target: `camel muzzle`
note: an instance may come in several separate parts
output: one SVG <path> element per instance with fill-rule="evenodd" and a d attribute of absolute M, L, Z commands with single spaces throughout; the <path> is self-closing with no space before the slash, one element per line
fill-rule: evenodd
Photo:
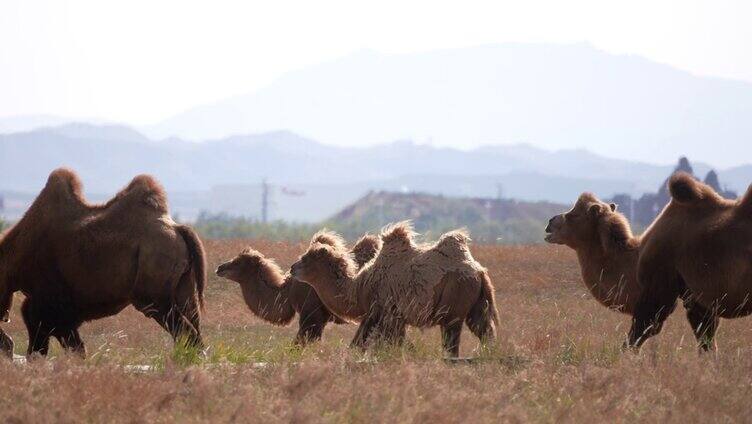
<path fill-rule="evenodd" d="M 225 277 L 228 267 L 228 263 L 222 263 L 217 267 L 214 274 L 220 277 Z"/>

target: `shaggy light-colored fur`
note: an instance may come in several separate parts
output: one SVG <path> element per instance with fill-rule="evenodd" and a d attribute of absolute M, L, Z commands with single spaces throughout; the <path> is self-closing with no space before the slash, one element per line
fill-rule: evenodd
<path fill-rule="evenodd" d="M 51 173 L 46 185 L 22 219 L 4 235 L 0 243 L 0 315 L 6 315 L 14 292 L 21 291 L 27 296 L 21 311 L 30 336 L 29 353 L 46 354 L 50 336 L 56 337 L 63 346 L 83 354 L 84 347 L 77 330 L 83 322 L 115 314 L 131 304 L 167 329 L 175 338 L 184 334 L 190 342 L 200 345 L 199 316 L 206 276 L 203 247 L 196 234 L 188 227 L 176 224 L 168 215 L 166 196 L 159 183 L 149 176 L 139 176 L 107 203 L 99 205 L 90 205 L 83 199 L 80 181 L 72 170 L 58 169 Z"/>
<path fill-rule="evenodd" d="M 439 324 L 444 331 L 445 347 L 453 357 L 458 354 L 459 334 L 463 321 L 467 320 L 472 331 L 484 341 L 494 337 L 497 318 L 493 289 L 485 269 L 473 259 L 467 244 L 469 239 L 465 231 L 455 231 L 445 234 L 433 245 L 420 245 L 414 242 L 414 232 L 409 222 L 401 222 L 385 229 L 380 236 L 384 244 L 375 259 L 367 264 L 358 273 L 350 256 L 315 242 L 292 268 L 292 273 L 299 279 L 312 285 L 328 308 L 343 318 L 361 320 L 361 324 L 353 344 L 364 347 L 370 333 L 375 329 L 392 341 L 402 341 L 405 324 L 423 328 Z"/>

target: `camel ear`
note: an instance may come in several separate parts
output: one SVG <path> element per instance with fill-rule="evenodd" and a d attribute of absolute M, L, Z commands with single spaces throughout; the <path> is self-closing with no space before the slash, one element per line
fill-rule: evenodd
<path fill-rule="evenodd" d="M 617 204 L 613 203 L 610 203 L 610 207 L 611 211 L 616 211 L 617 207 Z"/>
<path fill-rule="evenodd" d="M 601 205 L 597 204 L 593 204 L 589 209 L 588 212 L 592 217 L 596 218 L 600 216 L 603 212 L 603 209 Z"/>

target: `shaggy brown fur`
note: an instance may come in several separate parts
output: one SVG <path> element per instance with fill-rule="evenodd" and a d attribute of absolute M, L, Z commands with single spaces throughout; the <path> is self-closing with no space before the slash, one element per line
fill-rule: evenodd
<path fill-rule="evenodd" d="M 190 228 L 176 224 L 168 215 L 166 197 L 162 187 L 150 176 L 138 176 L 111 200 L 101 205 L 90 205 L 82 198 L 81 183 L 72 170 L 59 169 L 51 173 L 46 185 L 22 219 L 4 235 L 0 243 L 0 316 L 7 313 L 14 292 L 21 291 L 27 296 L 21 308 L 30 339 L 28 353 L 47 354 L 50 336 L 55 336 L 64 348 L 83 354 L 86 350 L 77 330 L 83 322 L 114 315 L 130 304 L 159 323 L 175 338 L 186 336 L 188 342 L 202 346 L 199 325 L 205 278 L 204 252 L 200 240 Z"/>
<path fill-rule="evenodd" d="M 639 346 L 649 337 L 659 333 L 664 321 L 674 308 L 677 297 L 684 295 L 689 301 L 703 308 L 707 324 L 701 335 L 711 344 L 720 318 L 735 318 L 752 314 L 752 241 L 752 189 L 736 201 L 727 200 L 718 195 L 712 188 L 694 179 L 690 174 L 678 173 L 669 180 L 669 189 L 672 199 L 643 237 L 643 246 L 638 265 L 638 279 L 646 289 L 638 302 L 629 341 L 632 346 Z"/>
<path fill-rule="evenodd" d="M 347 319 L 362 320 L 353 342 L 354 346 L 365 348 L 371 335 L 376 335 L 390 342 L 401 343 L 404 338 L 406 324 L 423 328 L 435 325 L 441 325 L 445 349 L 453 357 L 458 356 L 460 334 L 464 320 L 473 332 L 483 343 L 495 337 L 495 328 L 498 324 L 493 287 L 484 268 L 473 259 L 467 244 L 468 238 L 464 232 L 458 231 L 445 234 L 437 243 L 429 246 L 416 245 L 413 240 L 414 233 L 409 223 L 403 222 L 387 228 L 382 234 L 383 245 L 376 258 L 358 271 L 349 255 L 315 242 L 290 271 L 295 277 L 312 285 L 326 306 L 337 315 Z"/>
<path fill-rule="evenodd" d="M 297 311 L 299 318 L 299 329 L 295 339 L 296 344 L 306 344 L 320 339 L 323 331 L 328 322 L 343 323 L 345 322 L 334 315 L 325 307 L 312 287 L 288 275 L 284 276 L 282 271 L 276 263 L 255 250 L 247 248 L 232 260 L 221 264 L 216 270 L 217 275 L 240 283 L 245 302 L 254 314 L 271 323 L 279 325 L 288 325 Z M 380 241 L 376 236 L 366 235 L 357 242 L 350 253 L 356 258 L 359 267 L 373 258 L 380 247 Z M 323 231 L 314 236 L 312 242 L 328 245 L 338 251 L 345 251 L 345 244 L 341 237 L 334 233 Z"/>
<path fill-rule="evenodd" d="M 640 251 L 641 241 L 640 237 L 634 236 L 626 219 L 622 214 L 616 211 L 616 205 L 604 203 L 591 193 L 583 193 L 570 211 L 553 217 L 546 228 L 547 235 L 545 239 L 549 243 L 566 245 L 576 251 L 584 283 L 597 301 L 611 309 L 630 315 L 634 315 L 643 290 L 637 279 L 637 267 Z M 684 296 L 688 318 L 702 349 L 710 349 L 705 330 L 711 323 L 705 318 L 706 312 L 701 306 L 694 303 L 689 296 Z"/>

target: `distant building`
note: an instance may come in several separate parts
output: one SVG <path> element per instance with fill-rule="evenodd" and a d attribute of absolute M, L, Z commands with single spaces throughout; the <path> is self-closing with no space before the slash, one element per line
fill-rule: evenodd
<path fill-rule="evenodd" d="M 670 199 L 667 184 L 670 177 L 669 175 L 658 188 L 657 193 L 649 193 L 643 194 L 639 199 L 634 199 L 628 194 L 619 194 L 614 196 L 610 201 L 619 205 L 620 211 L 632 222 L 637 225 L 646 226 L 652 222 L 668 203 Z M 717 173 L 713 170 L 710 170 L 703 181 L 712 187 L 722 196 L 728 199 L 736 199 L 737 193 L 727 190 L 721 188 Z M 681 157 L 678 163 L 672 174 L 682 171 L 694 175 L 693 169 L 686 157 Z"/>

